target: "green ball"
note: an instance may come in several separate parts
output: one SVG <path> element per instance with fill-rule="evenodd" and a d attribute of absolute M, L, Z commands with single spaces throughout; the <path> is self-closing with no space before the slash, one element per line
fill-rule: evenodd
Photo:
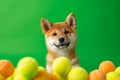
<path fill-rule="evenodd" d="M 62 76 L 67 75 L 69 71 L 70 71 L 72 67 L 72 63 L 71 62 L 68 58 L 64 57 L 59 57 L 55 59 L 52 65 L 53 71 L 54 73 L 59 75 Z"/>
<path fill-rule="evenodd" d="M 106 74 L 106 80 L 120 80 L 120 73 L 114 72 L 108 72 L 110 73 Z"/>
<path fill-rule="evenodd" d="M 19 71 L 17 72 L 23 75 L 23 76 L 29 79 L 30 79 L 36 76 L 37 75 L 39 70 L 37 61 L 33 58 L 31 57 L 26 57 L 22 59 L 21 59 L 18 64 L 17 68 Z"/>
<path fill-rule="evenodd" d="M 120 73 L 120 66 L 116 68 L 115 71 L 116 72 Z"/>
<path fill-rule="evenodd" d="M 72 68 L 68 75 L 68 80 L 88 80 L 88 74 L 86 70 L 84 68 L 80 67 L 74 67 L 76 68 Z"/>

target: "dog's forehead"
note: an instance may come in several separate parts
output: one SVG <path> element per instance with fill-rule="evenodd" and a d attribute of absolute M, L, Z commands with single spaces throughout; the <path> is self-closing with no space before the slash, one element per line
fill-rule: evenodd
<path fill-rule="evenodd" d="M 57 22 L 59 23 L 55 23 L 50 27 L 54 29 L 59 29 L 59 30 L 69 27 L 65 22 Z"/>

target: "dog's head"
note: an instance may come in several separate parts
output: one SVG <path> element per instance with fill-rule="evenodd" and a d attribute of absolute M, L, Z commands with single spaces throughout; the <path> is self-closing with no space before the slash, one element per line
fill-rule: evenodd
<path fill-rule="evenodd" d="M 67 17 L 65 21 L 64 22 L 60 22 L 53 24 L 49 21 L 46 19 L 45 18 L 41 19 L 41 24 L 42 30 L 45 35 L 46 43 L 48 48 L 53 50 L 60 49 L 66 49 L 64 48 L 70 49 L 75 47 L 76 39 L 76 21 L 75 17 L 73 13 L 70 13 Z"/>

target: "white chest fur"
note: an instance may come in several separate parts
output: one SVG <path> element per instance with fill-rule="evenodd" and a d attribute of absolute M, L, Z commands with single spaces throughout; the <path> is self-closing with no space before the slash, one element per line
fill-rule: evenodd
<path fill-rule="evenodd" d="M 65 49 L 58 49 L 55 51 L 58 57 L 63 56 L 68 57 L 68 52 L 67 48 Z"/>

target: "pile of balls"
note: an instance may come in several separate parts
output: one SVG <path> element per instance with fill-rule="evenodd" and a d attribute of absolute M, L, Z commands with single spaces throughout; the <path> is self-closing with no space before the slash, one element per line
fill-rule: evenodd
<path fill-rule="evenodd" d="M 47 72 L 44 68 L 44 67 L 39 66 L 38 63 L 34 58 L 30 57 L 24 57 L 26 58 L 22 58 L 18 63 L 16 69 L 11 62 L 7 60 L 0 60 L 0 80 L 57 80 L 57 77 L 55 75 L 48 73 Z"/>
<path fill-rule="evenodd" d="M 88 78 L 88 74 L 86 70 L 84 68 L 80 67 L 72 68 L 72 64 L 70 60 L 68 58 L 64 57 L 60 57 L 56 59 L 55 60 L 52 65 L 53 71 L 53 73 L 48 73 L 45 69 L 45 68 L 41 66 L 40 67 L 38 63 L 34 58 L 30 57 L 25 57 L 21 59 L 18 63 L 16 69 L 13 65 L 9 60 L 0 60 L 0 80 L 87 80 Z"/>
<path fill-rule="evenodd" d="M 120 80 L 120 67 L 115 68 L 115 65 L 110 61 L 103 61 L 99 66 L 99 68 L 92 71 L 89 75 L 89 80 Z"/>
<path fill-rule="evenodd" d="M 54 61 L 52 65 L 53 71 L 53 73 L 48 73 L 44 67 L 40 66 L 36 60 L 37 59 L 35 59 L 31 57 L 25 57 L 21 59 L 18 63 L 16 69 L 13 65 L 9 60 L 0 60 L 0 80 L 120 80 L 120 67 L 115 68 L 115 65 L 110 61 L 104 61 L 99 65 L 98 69 L 93 70 L 89 75 L 88 73 L 84 68 L 80 67 L 78 67 L 72 68 L 72 64 L 70 60 L 68 58 L 64 57 L 59 57 L 56 59 Z"/>

